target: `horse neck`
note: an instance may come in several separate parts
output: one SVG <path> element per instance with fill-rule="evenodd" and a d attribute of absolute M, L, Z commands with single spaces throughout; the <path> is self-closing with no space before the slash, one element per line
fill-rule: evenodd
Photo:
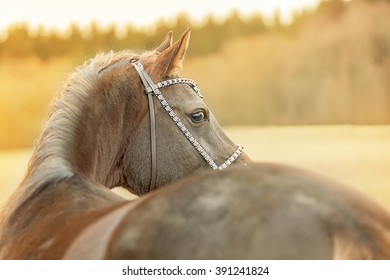
<path fill-rule="evenodd" d="M 78 174 L 89 180 L 109 188 L 123 184 L 124 179 L 122 176 L 121 163 L 130 135 L 132 128 L 130 120 L 136 118 L 134 110 L 128 110 L 133 105 L 134 99 L 128 100 L 124 98 L 125 94 L 113 94 L 124 100 L 109 99 L 116 105 L 107 106 L 101 93 L 105 91 L 94 86 L 82 91 L 76 86 L 77 91 L 71 86 L 64 89 L 62 96 L 55 102 L 51 114 L 46 123 L 45 127 L 31 158 L 28 171 L 24 182 L 48 180 L 53 177 L 58 178 Z M 124 121 L 125 112 L 127 122 Z"/>

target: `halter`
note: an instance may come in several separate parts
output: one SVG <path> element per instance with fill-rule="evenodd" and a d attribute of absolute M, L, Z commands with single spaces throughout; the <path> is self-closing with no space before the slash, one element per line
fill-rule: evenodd
<path fill-rule="evenodd" d="M 130 61 L 131 62 L 139 75 L 145 88 L 145 92 L 148 98 L 149 108 L 150 127 L 151 133 L 150 132 L 151 140 L 151 179 L 149 192 L 154 189 L 156 181 L 157 166 L 156 159 L 157 158 L 156 149 L 155 117 L 153 100 L 152 96 L 155 95 L 157 99 L 170 117 L 184 135 L 213 170 L 221 170 L 226 168 L 232 164 L 239 156 L 243 150 L 243 145 L 237 145 L 236 151 L 224 162 L 219 167 L 202 146 L 196 139 L 168 104 L 159 89 L 162 88 L 177 84 L 186 84 L 190 86 L 201 99 L 203 97 L 194 80 L 183 78 L 176 78 L 163 81 L 155 84 L 151 78 L 144 69 L 143 65 L 136 59 Z"/>

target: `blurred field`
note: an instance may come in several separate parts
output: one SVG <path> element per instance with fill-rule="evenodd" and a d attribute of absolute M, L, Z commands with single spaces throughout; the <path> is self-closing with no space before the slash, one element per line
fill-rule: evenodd
<path fill-rule="evenodd" d="M 262 127 L 230 128 L 226 131 L 235 141 L 245 145 L 245 151 L 256 161 L 266 161 L 279 162 L 297 166 L 322 174 L 354 187 L 369 196 L 390 210 L 390 173 L 388 169 L 390 165 L 390 126 L 301 126 L 299 127 Z"/>
<path fill-rule="evenodd" d="M 8 198 L 9 196 L 21 181 L 26 170 L 28 161 L 31 155 L 31 149 L 16 149 L 14 150 L 0 150 L 0 204 Z"/>
<path fill-rule="evenodd" d="M 305 168 L 330 177 L 350 185 L 356 188 L 390 210 L 390 173 L 388 169 L 390 165 L 390 127 L 386 126 L 303 126 L 295 127 L 229 127 L 225 130 L 231 138 L 245 146 L 245 150 L 255 161 L 285 163 Z M 0 152 L 0 203 L 5 200 L 21 180 L 31 152 L 30 148 L 11 152 Z"/>
<path fill-rule="evenodd" d="M 23 59 L 0 59 L 0 149 L 28 147 L 32 146 L 34 140 L 38 135 L 49 108 L 49 104 L 53 98 L 60 90 L 63 82 L 69 73 L 73 69 L 74 64 L 70 58 L 59 58 L 44 62 L 34 57 Z"/>

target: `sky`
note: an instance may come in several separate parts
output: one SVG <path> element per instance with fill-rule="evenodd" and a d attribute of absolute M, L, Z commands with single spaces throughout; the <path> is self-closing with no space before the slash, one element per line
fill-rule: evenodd
<path fill-rule="evenodd" d="M 101 26 L 107 26 L 114 23 L 119 26 L 130 23 L 138 27 L 149 27 L 159 19 L 172 19 L 178 12 L 185 12 L 190 15 L 191 19 L 200 22 L 204 16 L 211 13 L 220 18 L 227 16 L 233 9 L 239 10 L 242 15 L 248 15 L 257 11 L 266 17 L 271 17 L 274 13 L 275 9 L 279 10 L 283 21 L 288 23 L 291 17 L 291 12 L 295 10 L 299 10 L 303 8 L 311 8 L 315 7 L 319 0 L 171 0 L 167 0 L 163 1 L 159 0 L 97 0 L 93 1 L 79 0 L 67 0 L 63 1 L 53 0 L 0 0 L 0 32 L 5 30 L 10 25 L 17 22 L 21 22 L 28 23 L 31 27 L 35 28 L 41 25 L 49 28 L 53 28 L 64 32 L 71 22 L 77 23 L 81 26 L 86 26 L 93 20 L 97 21 Z"/>

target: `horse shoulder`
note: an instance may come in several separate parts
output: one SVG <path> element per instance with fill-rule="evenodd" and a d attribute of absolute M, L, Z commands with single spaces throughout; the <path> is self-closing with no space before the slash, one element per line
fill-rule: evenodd
<path fill-rule="evenodd" d="M 138 202 L 137 200 L 126 203 L 118 208 L 108 212 L 101 218 L 90 225 L 84 230 L 81 233 L 72 243 L 66 251 L 62 259 L 88 259 L 92 260 L 101 259 L 106 259 L 108 249 L 112 240 L 112 236 L 123 221 L 123 220 L 128 213 L 137 206 Z"/>

